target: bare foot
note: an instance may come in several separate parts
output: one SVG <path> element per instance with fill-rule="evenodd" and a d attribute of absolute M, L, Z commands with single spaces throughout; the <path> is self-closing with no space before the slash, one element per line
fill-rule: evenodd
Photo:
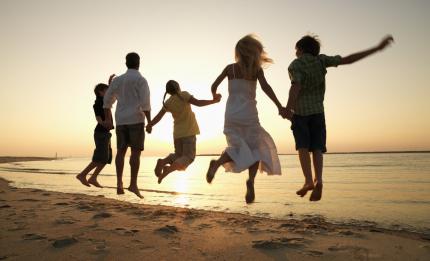
<path fill-rule="evenodd" d="M 121 184 L 117 184 L 117 194 L 120 195 L 124 194 L 124 191 L 122 183 Z"/>
<path fill-rule="evenodd" d="M 133 193 L 140 198 L 142 199 L 145 198 L 141 195 L 137 186 L 135 187 L 133 186 L 132 188 L 131 186 L 127 188 L 127 190 Z"/>
<path fill-rule="evenodd" d="M 322 192 L 323 184 L 321 183 L 316 183 L 315 187 L 312 192 L 309 200 L 312 201 L 317 201 L 321 200 L 322 196 Z"/>
<path fill-rule="evenodd" d="M 165 177 L 170 173 L 168 169 L 168 166 L 166 166 L 162 168 L 162 172 L 159 174 L 158 179 L 158 184 L 160 184 Z"/>
<path fill-rule="evenodd" d="M 215 166 L 216 162 L 215 160 L 211 160 L 209 166 L 206 176 L 206 179 L 209 184 L 211 183 L 214 178 L 216 171 L 216 170 Z"/>
<path fill-rule="evenodd" d="M 76 179 L 77 179 L 84 185 L 88 187 L 90 187 L 90 185 L 86 179 L 85 177 L 80 174 L 79 173 L 76 177 Z"/>
<path fill-rule="evenodd" d="M 159 177 L 162 171 L 162 167 L 163 167 L 161 163 L 161 159 L 158 159 L 157 162 L 156 166 L 154 170 L 155 175 L 158 177 Z"/>
<path fill-rule="evenodd" d="M 96 187 L 103 188 L 103 186 L 99 184 L 96 178 L 92 178 L 92 176 L 89 180 L 88 178 L 88 183 Z"/>
<path fill-rule="evenodd" d="M 313 190 L 314 188 L 314 184 L 304 184 L 302 188 L 296 192 L 296 194 L 302 197 L 304 197 L 307 193 L 309 190 Z"/>
<path fill-rule="evenodd" d="M 247 180 L 246 184 L 247 186 L 247 192 L 245 198 L 247 204 L 253 203 L 255 199 L 254 182 Z"/>

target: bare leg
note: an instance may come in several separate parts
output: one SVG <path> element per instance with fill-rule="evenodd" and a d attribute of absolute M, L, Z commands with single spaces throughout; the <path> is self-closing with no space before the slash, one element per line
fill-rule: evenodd
<path fill-rule="evenodd" d="M 117 152 L 115 160 L 116 167 L 117 183 L 117 194 L 124 194 L 122 178 L 123 177 L 124 161 L 125 155 L 127 151 L 127 148 L 123 149 L 118 149 Z"/>
<path fill-rule="evenodd" d="M 90 178 L 88 179 L 88 183 L 97 187 L 102 188 L 104 187 L 100 185 L 97 180 L 98 174 L 102 171 L 106 164 L 98 163 L 97 162 L 97 166 L 94 172 Z"/>
<path fill-rule="evenodd" d="M 86 177 L 89 172 L 93 169 L 97 167 L 97 163 L 93 162 L 90 162 L 86 168 L 79 174 L 75 177 L 84 185 L 90 187 L 90 184 L 87 182 Z"/>
<path fill-rule="evenodd" d="M 141 150 L 137 149 L 131 149 L 130 164 L 131 174 L 130 185 L 127 189 L 135 194 L 140 198 L 144 198 L 143 197 L 140 193 L 137 184 L 137 178 L 140 165 L 140 160 Z"/>
<path fill-rule="evenodd" d="M 155 175 L 158 177 L 160 176 L 162 172 L 165 165 L 170 164 L 173 162 L 172 158 L 172 154 L 171 154 L 166 157 L 162 159 L 161 158 L 157 160 L 157 162 L 156 166 L 154 170 Z"/>
<path fill-rule="evenodd" d="M 220 157 L 216 160 L 212 160 L 210 163 L 209 168 L 207 172 L 206 179 L 208 183 L 211 183 L 214 177 L 216 172 L 220 166 L 228 162 L 232 161 L 232 160 L 229 155 L 225 152 L 223 152 Z"/>
<path fill-rule="evenodd" d="M 172 172 L 178 170 L 184 170 L 184 166 L 183 165 L 176 162 L 173 162 L 172 164 L 168 166 L 164 166 L 162 172 L 159 177 L 158 180 L 159 185 L 165 177 Z"/>
<path fill-rule="evenodd" d="M 312 192 L 310 199 L 312 201 L 318 201 L 321 199 L 322 195 L 322 190 L 323 182 L 322 178 L 323 166 L 323 154 L 322 152 L 318 150 L 313 152 L 313 161 L 315 176 L 315 187 Z"/>
<path fill-rule="evenodd" d="M 247 204 L 254 202 L 255 198 L 254 182 L 257 172 L 259 164 L 259 162 L 255 162 L 248 170 L 249 170 L 249 178 L 246 182 L 247 188 L 247 192 L 245 196 L 246 203 L 249 203 Z"/>
<path fill-rule="evenodd" d="M 311 161 L 308 149 L 299 149 L 299 157 L 303 173 L 305 177 L 305 183 L 303 187 L 295 193 L 300 196 L 303 197 L 307 194 L 308 190 L 313 190 L 314 186 L 312 179 L 312 174 Z"/>

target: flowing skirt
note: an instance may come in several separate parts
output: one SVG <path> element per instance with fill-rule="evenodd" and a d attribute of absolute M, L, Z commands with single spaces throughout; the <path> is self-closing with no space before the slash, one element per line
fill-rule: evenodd
<path fill-rule="evenodd" d="M 281 168 L 276 146 L 272 138 L 259 123 L 258 120 L 252 124 L 240 124 L 236 121 L 230 123 L 226 122 L 224 128 L 224 133 L 226 137 L 228 146 L 225 151 L 233 161 L 227 163 L 223 165 L 226 171 L 229 172 L 239 173 L 247 169 L 255 163 L 259 161 L 259 168 L 260 172 L 265 172 L 270 175 L 281 175 Z"/>

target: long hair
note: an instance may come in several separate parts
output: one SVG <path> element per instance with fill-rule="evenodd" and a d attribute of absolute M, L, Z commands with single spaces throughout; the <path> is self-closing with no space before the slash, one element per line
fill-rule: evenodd
<path fill-rule="evenodd" d="M 249 34 L 244 37 L 237 42 L 235 49 L 235 58 L 239 65 L 245 78 L 254 78 L 257 74 L 261 67 L 268 63 L 273 63 L 272 59 L 268 57 L 261 42 L 257 38 L 254 34 Z"/>
<path fill-rule="evenodd" d="M 177 95 L 178 97 L 182 99 L 181 95 L 180 94 L 180 88 L 179 83 L 173 80 L 169 80 L 166 84 L 166 90 L 163 99 L 163 106 L 165 109 L 165 99 L 167 94 L 173 95 Z"/>

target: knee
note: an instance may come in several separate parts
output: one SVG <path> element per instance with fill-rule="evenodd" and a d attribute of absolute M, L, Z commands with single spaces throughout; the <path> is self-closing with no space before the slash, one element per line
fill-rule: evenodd
<path fill-rule="evenodd" d="M 124 158 L 127 150 L 125 149 L 118 149 L 117 151 L 116 158 Z"/>

